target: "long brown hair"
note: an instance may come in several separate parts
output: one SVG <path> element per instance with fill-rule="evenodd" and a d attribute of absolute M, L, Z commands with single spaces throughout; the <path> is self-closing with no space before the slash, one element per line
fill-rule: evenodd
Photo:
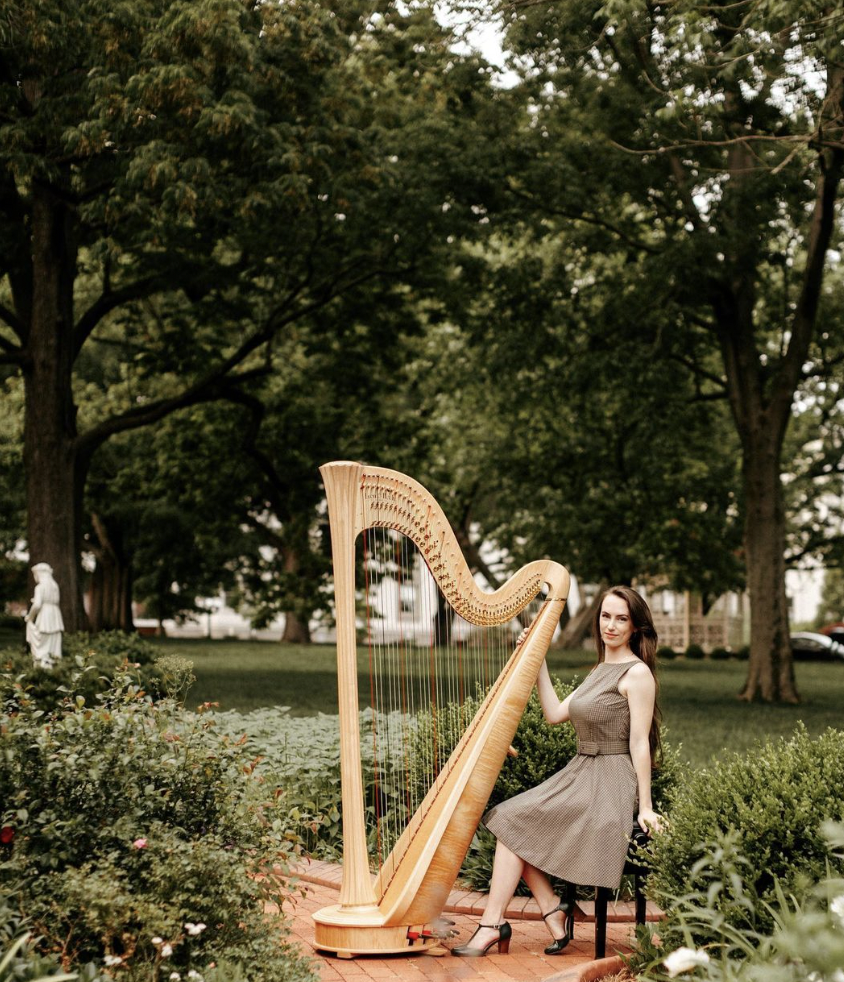
<path fill-rule="evenodd" d="M 610 595 L 618 597 L 626 602 L 633 626 L 633 632 L 629 644 L 634 654 L 648 666 L 656 682 L 656 695 L 652 720 L 649 735 L 649 742 L 652 768 L 657 769 L 660 763 L 662 754 L 661 734 L 660 730 L 662 715 L 659 705 L 659 682 L 657 674 L 656 654 L 658 645 L 658 639 L 650 610 L 645 600 L 632 588 L 623 585 L 611 587 L 603 593 L 597 607 L 593 623 L 593 634 L 598 655 L 598 664 L 605 661 L 605 647 L 601 634 L 600 625 L 601 611 L 604 599 Z"/>

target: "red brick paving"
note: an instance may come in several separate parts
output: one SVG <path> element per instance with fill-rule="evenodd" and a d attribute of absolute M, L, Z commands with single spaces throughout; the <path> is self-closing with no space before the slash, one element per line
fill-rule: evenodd
<path fill-rule="evenodd" d="M 462 959 L 447 955 L 438 957 L 426 954 L 412 955 L 360 956 L 353 959 L 342 959 L 314 950 L 313 957 L 321 982 L 443 982 L 450 980 L 473 982 L 538 982 L 560 975 L 558 982 L 579 979 L 594 956 L 593 904 L 586 902 L 579 904 L 581 916 L 576 922 L 574 938 L 562 955 L 548 957 L 542 952 L 550 939 L 533 898 L 515 898 L 506 915 L 514 926 L 509 955 L 491 954 L 481 958 Z M 305 896 L 294 895 L 283 904 L 290 919 L 292 937 L 307 949 L 313 949 L 314 930 L 311 914 L 321 908 L 337 902 L 341 873 L 340 867 L 330 863 L 312 862 L 296 871 Z M 471 936 L 485 902 L 484 895 L 457 888 L 452 893 L 445 909 L 459 935 L 444 943 L 447 948 L 462 943 Z M 629 950 L 628 943 L 633 930 L 632 904 L 609 905 L 606 952 L 611 955 Z M 658 919 L 661 912 L 649 905 L 648 919 Z"/>

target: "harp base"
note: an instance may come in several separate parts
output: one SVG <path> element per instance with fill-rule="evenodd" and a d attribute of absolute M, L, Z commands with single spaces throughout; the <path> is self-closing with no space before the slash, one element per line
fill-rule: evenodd
<path fill-rule="evenodd" d="M 339 958 L 350 958 L 361 955 L 408 954 L 427 954 L 438 955 L 446 953 L 440 938 L 421 937 L 411 941 L 408 937 L 409 925 L 387 926 L 378 923 L 377 908 L 363 913 L 360 909 L 353 911 L 336 904 L 322 909 L 314 914 L 315 932 L 313 947 L 318 950 L 335 953 Z M 349 923 L 354 918 L 358 923 Z"/>

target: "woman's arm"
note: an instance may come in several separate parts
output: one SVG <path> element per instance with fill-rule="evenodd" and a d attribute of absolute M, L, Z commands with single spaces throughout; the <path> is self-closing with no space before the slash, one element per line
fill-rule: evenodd
<path fill-rule="evenodd" d="M 627 697 L 630 710 L 631 725 L 630 732 L 630 752 L 638 784 L 639 811 L 638 822 L 647 832 L 658 831 L 661 826 L 660 816 L 653 809 L 651 793 L 651 777 L 652 765 L 649 741 L 649 736 L 654 708 L 656 690 L 655 679 L 645 663 L 630 668 L 618 689 Z"/>
<path fill-rule="evenodd" d="M 561 702 L 554 689 L 546 662 L 543 660 L 537 680 L 538 695 L 545 719 L 550 724 L 555 724 L 569 721 L 569 704 L 573 693 L 568 696 Z"/>

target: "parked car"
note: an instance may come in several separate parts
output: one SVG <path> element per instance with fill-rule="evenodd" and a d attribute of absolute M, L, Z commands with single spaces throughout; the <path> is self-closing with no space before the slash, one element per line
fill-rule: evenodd
<path fill-rule="evenodd" d="M 844 644 L 840 643 L 825 635 L 812 632 L 798 632 L 790 635 L 790 639 L 794 660 L 813 660 L 824 661 L 840 659 L 844 660 Z"/>

